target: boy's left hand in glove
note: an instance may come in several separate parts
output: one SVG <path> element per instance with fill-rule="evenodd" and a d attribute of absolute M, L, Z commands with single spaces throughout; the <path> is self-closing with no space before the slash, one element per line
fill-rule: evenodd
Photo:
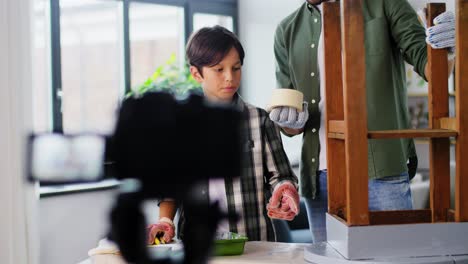
<path fill-rule="evenodd" d="M 281 219 L 291 221 L 299 212 L 299 196 L 296 188 L 293 184 L 289 182 L 285 182 L 276 186 L 271 197 L 267 206 L 268 215 L 270 218 Z"/>

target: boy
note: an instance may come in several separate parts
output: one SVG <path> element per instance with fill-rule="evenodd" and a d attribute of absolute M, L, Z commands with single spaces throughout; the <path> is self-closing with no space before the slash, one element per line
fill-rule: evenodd
<path fill-rule="evenodd" d="M 230 214 L 236 212 L 240 217 L 240 221 L 223 221 L 218 227 L 218 231 L 222 232 L 231 231 L 246 236 L 252 241 L 277 241 L 271 218 L 291 220 L 299 213 L 299 197 L 297 191 L 297 178 L 293 172 L 283 148 L 278 128 L 274 124 L 268 117 L 268 112 L 245 103 L 237 93 L 241 79 L 241 72 L 244 56 L 244 50 L 238 39 L 233 33 L 222 27 L 216 26 L 201 29 L 192 36 L 187 46 L 186 54 L 190 65 L 190 71 L 195 80 L 201 84 L 205 98 L 212 102 L 230 104 L 240 110 L 243 117 L 242 134 L 246 136 L 246 141 L 242 156 L 245 160 L 242 177 L 232 179 L 214 179 L 209 181 L 208 186 L 203 186 L 198 190 L 202 194 L 207 194 L 210 201 L 218 201 L 220 209 Z M 160 218 L 159 223 L 148 226 L 148 244 L 153 244 L 156 238 L 163 243 L 170 242 L 175 234 L 175 227 L 173 221 L 176 211 L 176 205 L 174 201 L 164 199 L 160 204 Z M 182 237 L 184 217 L 182 212 L 179 221 L 179 236 Z M 267 205 L 265 190 L 272 192 L 272 196 Z"/>

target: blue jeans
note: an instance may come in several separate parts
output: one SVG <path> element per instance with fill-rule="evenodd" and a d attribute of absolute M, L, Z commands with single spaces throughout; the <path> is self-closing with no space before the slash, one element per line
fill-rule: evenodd
<path fill-rule="evenodd" d="M 385 178 L 369 180 L 368 186 L 369 192 L 369 211 L 402 210 L 412 210 L 412 199 L 408 173 L 405 172 L 399 175 L 385 177 Z M 325 241 L 327 240 L 325 214 L 328 208 L 327 191 L 327 170 L 319 171 L 317 188 L 318 190 L 316 198 L 317 199 L 305 198 L 305 203 L 307 211 L 309 226 L 313 236 L 313 243 Z"/>

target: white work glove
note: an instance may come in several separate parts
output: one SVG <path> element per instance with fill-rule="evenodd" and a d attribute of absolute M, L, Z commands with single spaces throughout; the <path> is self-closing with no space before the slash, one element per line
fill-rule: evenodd
<path fill-rule="evenodd" d="M 309 116 L 308 111 L 308 103 L 303 101 L 303 112 L 298 112 L 296 108 L 283 106 L 284 107 L 276 107 L 272 109 L 269 115 L 270 119 L 281 127 L 283 127 L 295 129 L 299 129 L 303 128 Z"/>
<path fill-rule="evenodd" d="M 290 221 L 293 220 L 296 215 L 299 214 L 299 196 L 296 187 L 292 183 L 288 182 L 284 182 L 276 186 L 271 197 L 267 206 L 267 213 L 270 218 L 281 219 Z"/>
<path fill-rule="evenodd" d="M 447 11 L 437 16 L 434 20 L 434 26 L 430 27 L 426 29 L 426 41 L 432 48 L 437 49 L 448 48 L 449 55 L 455 53 L 455 16 L 453 12 Z"/>

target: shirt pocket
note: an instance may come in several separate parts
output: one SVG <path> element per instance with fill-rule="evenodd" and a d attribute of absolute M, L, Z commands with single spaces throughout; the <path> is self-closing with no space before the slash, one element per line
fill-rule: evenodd
<path fill-rule="evenodd" d="M 391 46 L 391 39 L 389 35 L 389 27 L 386 19 L 382 17 L 378 17 L 380 18 L 375 18 L 366 22 L 365 25 L 365 43 L 368 56 L 369 55 L 373 55 L 373 56 L 377 55 L 388 54 Z"/>

